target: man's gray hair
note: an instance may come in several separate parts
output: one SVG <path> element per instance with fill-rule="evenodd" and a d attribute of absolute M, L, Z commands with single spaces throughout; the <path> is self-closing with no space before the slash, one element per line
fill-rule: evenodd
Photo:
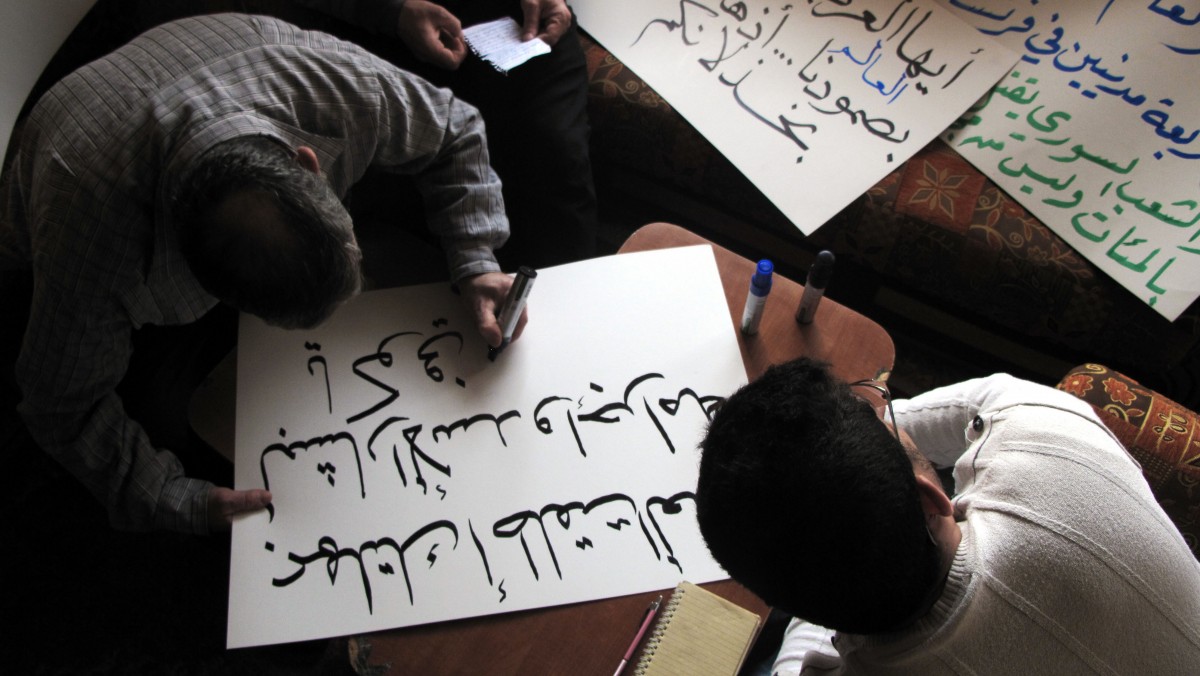
<path fill-rule="evenodd" d="M 270 323 L 288 328 L 311 327 L 323 321 L 343 302 L 359 291 L 362 285 L 361 254 L 354 236 L 352 219 L 325 177 L 298 164 L 292 150 L 267 136 L 251 136 L 223 142 L 204 152 L 182 177 L 171 210 L 187 264 L 200 283 L 213 296 Z M 247 218 L 219 208 L 233 195 L 250 195 L 276 214 L 276 218 Z"/>

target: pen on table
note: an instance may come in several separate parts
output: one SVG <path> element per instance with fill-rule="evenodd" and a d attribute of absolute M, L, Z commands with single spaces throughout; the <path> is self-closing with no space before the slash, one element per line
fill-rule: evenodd
<path fill-rule="evenodd" d="M 801 324 L 810 324 L 816 312 L 832 274 L 835 257 L 833 253 L 827 250 L 823 250 L 818 253 L 817 258 L 810 268 L 807 277 L 803 294 L 795 316 L 796 321 Z"/>
<path fill-rule="evenodd" d="M 626 651 L 623 657 L 613 676 L 619 676 L 624 668 L 632 657 L 654 618 L 660 606 L 663 597 L 660 594 L 649 606 L 646 611 L 635 636 Z"/>
<path fill-rule="evenodd" d="M 537 274 L 532 268 L 521 266 L 518 270 L 502 306 L 496 316 L 502 335 L 502 340 L 499 346 L 495 347 L 488 346 L 488 358 L 493 361 L 508 345 L 511 341 Z"/>
<path fill-rule="evenodd" d="M 773 263 L 767 259 L 762 259 L 758 263 L 754 274 L 751 279 L 741 324 L 741 329 L 744 334 L 750 336 L 757 334 L 767 298 L 770 291 L 772 283 Z"/>

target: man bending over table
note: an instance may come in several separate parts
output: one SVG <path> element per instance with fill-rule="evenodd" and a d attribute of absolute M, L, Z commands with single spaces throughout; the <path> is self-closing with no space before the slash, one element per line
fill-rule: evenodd
<path fill-rule="evenodd" d="M 511 284 L 493 255 L 509 233 L 499 181 L 491 169 L 483 127 L 475 108 L 351 44 L 265 17 L 225 14 L 179 20 L 152 29 L 117 51 L 70 74 L 41 97 L 22 127 L 0 221 L 0 269 L 33 280 L 28 323 L 15 369 L 23 399 L 18 408 L 37 443 L 69 470 L 106 506 L 112 525 L 129 530 L 163 529 L 196 533 L 227 529 L 234 515 L 269 504 L 266 490 L 235 491 L 189 475 L 178 456 L 152 437 L 170 438 L 187 419 L 178 415 L 161 435 L 147 430 L 167 427 L 153 414 L 131 414 L 131 409 L 154 411 L 159 404 L 145 389 L 165 383 L 194 386 L 234 343 L 236 308 L 283 327 L 313 327 L 361 288 L 361 254 L 350 217 L 339 199 L 369 168 L 416 176 L 430 228 L 441 241 L 451 274 L 489 345 L 501 342 L 493 312 Z M 186 393 L 175 400 L 172 411 L 186 409 Z M 397 253 L 394 265 L 405 266 L 405 252 Z M 163 330 L 189 324 L 185 333 Z M 157 362 L 141 370 L 141 357 Z"/>

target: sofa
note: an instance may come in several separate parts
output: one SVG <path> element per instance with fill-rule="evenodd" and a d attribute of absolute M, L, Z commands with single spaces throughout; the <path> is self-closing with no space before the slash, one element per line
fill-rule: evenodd
<path fill-rule="evenodd" d="M 838 268 L 827 294 L 893 328 L 918 321 L 925 327 L 921 338 L 964 347 L 974 361 L 998 356 L 990 370 L 1006 370 L 1049 382 L 1073 364 L 1095 360 L 1137 375 L 1157 388 L 1196 406 L 1200 401 L 1200 303 L 1194 303 L 1179 319 L 1170 323 L 1073 250 L 1064 241 L 942 141 L 935 140 L 881 180 L 808 238 L 802 235 L 769 200 L 641 78 L 585 33 L 593 158 L 602 205 L 627 205 L 633 219 L 676 221 L 749 258 L 770 257 L 787 276 L 802 280 L 816 252 L 826 248 L 837 254 Z M 898 363 L 907 356 L 899 345 Z"/>

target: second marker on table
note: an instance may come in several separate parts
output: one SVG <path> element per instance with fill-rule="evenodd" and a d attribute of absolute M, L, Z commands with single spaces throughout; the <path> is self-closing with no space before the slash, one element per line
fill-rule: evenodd
<path fill-rule="evenodd" d="M 803 325 L 811 323 L 831 277 L 835 258 L 834 254 L 827 250 L 821 250 L 809 270 L 805 284 L 805 288 L 795 316 L 796 321 Z"/>
<path fill-rule="evenodd" d="M 743 314 L 741 325 L 741 330 L 745 335 L 752 336 L 757 334 L 767 298 L 770 291 L 772 283 L 773 263 L 767 259 L 763 259 L 758 262 L 756 270 L 750 281 L 750 286 Z"/>

